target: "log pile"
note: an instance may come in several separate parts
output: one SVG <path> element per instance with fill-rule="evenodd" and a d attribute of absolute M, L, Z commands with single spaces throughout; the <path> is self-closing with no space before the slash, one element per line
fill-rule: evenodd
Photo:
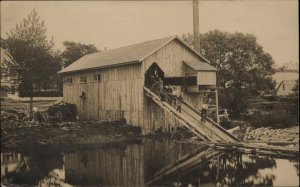
<path fill-rule="evenodd" d="M 285 143 L 283 142 L 290 143 L 299 143 L 299 125 L 295 127 L 288 128 L 282 129 L 273 129 L 269 127 L 264 127 L 253 129 L 249 127 L 247 128 L 243 139 L 247 142 L 267 143 Z"/>
<path fill-rule="evenodd" d="M 299 151 L 299 146 L 291 146 L 293 147 L 285 146 L 275 146 L 266 144 L 250 143 L 249 142 L 243 143 L 245 142 L 238 143 L 218 142 L 203 142 L 188 140 L 184 140 L 186 141 L 176 141 L 180 143 L 185 143 L 199 145 L 199 146 L 204 145 L 208 146 L 215 149 L 213 150 L 216 150 L 226 152 L 235 153 L 233 152 L 248 154 L 254 154 L 268 156 L 274 156 L 279 158 L 284 157 L 294 158 L 297 157 L 298 159 Z"/>

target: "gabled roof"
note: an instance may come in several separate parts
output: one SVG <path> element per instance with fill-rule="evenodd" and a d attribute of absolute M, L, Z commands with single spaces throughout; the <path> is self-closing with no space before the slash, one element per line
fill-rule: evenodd
<path fill-rule="evenodd" d="M 278 86 L 276 90 L 276 93 L 282 85 L 285 85 L 286 87 L 286 89 L 293 89 L 297 82 L 297 80 L 283 80 Z"/>
<path fill-rule="evenodd" d="M 86 55 L 65 68 L 58 73 L 65 73 L 84 70 L 94 69 L 107 67 L 121 65 L 141 62 L 149 56 L 157 51 L 172 41 L 176 39 L 177 40 L 197 55 L 204 61 L 209 62 L 207 59 L 202 56 L 197 52 L 176 36 L 171 36 L 173 37 L 168 37 L 151 41 L 136 44 L 123 47 L 105 51 L 95 53 Z M 202 63 L 205 64 L 207 63 Z"/>
<path fill-rule="evenodd" d="M 216 68 L 212 66 L 207 63 L 202 62 L 190 61 L 184 61 L 184 65 L 185 64 L 191 68 L 196 71 L 217 71 L 217 69 Z"/>

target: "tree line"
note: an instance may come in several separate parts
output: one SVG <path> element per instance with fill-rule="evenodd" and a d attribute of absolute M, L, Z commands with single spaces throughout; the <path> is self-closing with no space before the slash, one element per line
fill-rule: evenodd
<path fill-rule="evenodd" d="M 275 69 L 273 68 L 274 62 L 271 55 L 263 50 L 263 48 L 257 41 L 256 37 L 251 34 L 245 34 L 237 32 L 235 33 L 222 32 L 218 30 L 214 30 L 207 33 L 199 35 L 200 41 L 200 51 L 198 51 L 210 61 L 212 66 L 216 67 L 218 69 L 217 78 L 217 84 L 220 89 L 219 99 L 221 107 L 227 108 L 231 109 L 233 114 L 239 114 L 245 107 L 244 99 L 250 96 L 257 96 L 261 91 L 270 90 L 274 90 L 275 83 L 272 79 L 271 75 L 275 73 Z M 182 35 L 182 39 L 190 45 L 193 46 L 194 42 L 194 36 L 191 34 Z"/>
<path fill-rule="evenodd" d="M 32 92 L 36 89 L 45 88 L 44 84 L 57 79 L 57 72 L 85 55 L 100 51 L 94 46 L 96 45 L 78 43 L 70 41 L 64 41 L 63 44 L 65 48 L 63 52 L 54 49 L 54 43 L 53 38 L 49 39 L 46 34 L 47 29 L 46 29 L 44 20 L 40 20 L 38 12 L 34 9 L 31 13 L 7 33 L 7 39 L 1 38 L 1 47 L 9 51 L 9 53 L 13 56 L 17 63 L 16 65 L 11 68 L 11 73 L 16 78 L 19 85 L 20 93 L 25 92 Z"/>
<path fill-rule="evenodd" d="M 262 46 L 258 44 L 256 37 L 250 34 L 222 32 L 218 30 L 214 30 L 207 33 L 199 35 L 200 41 L 200 53 L 206 57 L 211 63 L 211 65 L 218 69 L 217 78 L 218 85 L 220 88 L 220 103 L 222 107 L 234 109 L 238 114 L 243 108 L 243 98 L 248 94 L 257 94 L 261 91 L 274 89 L 275 84 L 270 76 L 275 72 L 273 66 L 274 62 L 271 55 L 265 52 Z M 43 84 L 53 81 L 60 82 L 57 72 L 85 55 L 99 51 L 95 45 L 91 44 L 85 44 L 68 41 L 63 42 L 65 49 L 63 52 L 54 50 L 54 43 L 53 38 L 48 39 L 46 32 L 45 22 L 41 19 L 35 9 L 31 13 L 7 33 L 7 39 L 1 39 L 1 47 L 6 48 L 15 59 L 17 63 L 12 72 L 15 76 L 19 85 L 20 94 L 27 92 L 31 98 L 35 90 L 43 87 Z M 190 45 L 193 46 L 194 42 L 192 34 L 185 34 L 181 38 Z"/>
<path fill-rule="evenodd" d="M 99 51 L 93 44 L 84 44 L 68 41 L 63 42 L 64 47 L 66 48 L 63 52 L 54 49 L 54 38 L 48 39 L 46 32 L 45 21 L 40 19 L 37 11 L 34 8 L 31 13 L 7 33 L 6 32 L 7 38 L 5 39 L 1 38 L 1 47 L 8 50 L 17 63 L 10 67 L 10 75 L 14 78 L 14 82 L 17 83 L 20 96 L 30 97 L 30 110 L 32 116 L 32 101 L 35 92 L 42 89 L 49 88 L 47 85 L 50 83 L 56 84 L 56 86 L 61 87 L 61 80 L 58 76 L 57 72 L 85 55 Z"/>

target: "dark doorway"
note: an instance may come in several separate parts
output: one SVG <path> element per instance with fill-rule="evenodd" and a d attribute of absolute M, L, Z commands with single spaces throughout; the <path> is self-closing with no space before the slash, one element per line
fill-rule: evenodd
<path fill-rule="evenodd" d="M 149 88 L 151 88 L 151 87 L 154 82 L 154 77 L 157 76 L 161 78 L 163 81 L 164 79 L 164 73 L 160 67 L 155 63 L 153 63 L 148 69 L 145 74 L 145 81 L 144 85 Z"/>

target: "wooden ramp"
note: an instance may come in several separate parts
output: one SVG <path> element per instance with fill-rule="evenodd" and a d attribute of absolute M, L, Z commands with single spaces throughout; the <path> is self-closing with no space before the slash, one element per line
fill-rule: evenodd
<path fill-rule="evenodd" d="M 144 87 L 144 91 L 145 95 L 149 97 L 154 102 L 158 105 L 164 110 L 171 113 L 180 123 L 182 125 L 188 129 L 195 134 L 195 135 L 203 140 L 217 142 L 230 142 L 235 143 L 239 142 L 239 140 L 231 134 L 221 127 L 213 122 L 212 120 L 208 119 L 207 121 L 203 122 L 200 121 L 200 116 L 198 112 L 197 114 L 197 110 L 192 107 L 185 102 L 183 102 L 182 107 L 182 113 L 178 112 L 175 108 L 168 104 L 167 102 L 161 101 L 160 97 L 155 94 L 156 93 L 151 92 L 148 88 Z"/>
<path fill-rule="evenodd" d="M 213 149 L 208 146 L 204 145 L 202 145 L 196 149 L 192 152 L 184 155 L 178 159 L 173 163 L 168 165 L 156 172 L 154 174 L 146 183 L 146 186 L 153 184 L 156 181 L 175 172 L 180 171 L 181 173 L 192 169 L 196 166 L 199 166 L 200 164 L 205 162 L 216 156 L 218 156 L 222 154 L 222 153 Z"/>
<path fill-rule="evenodd" d="M 203 125 L 207 127 L 210 130 L 208 131 L 213 131 L 217 136 L 226 141 L 231 142 L 239 142 L 241 141 L 225 129 L 212 120 L 213 119 L 207 118 L 207 120 L 203 122 L 200 119 L 201 112 L 196 109 L 184 101 L 183 100 L 182 109 L 182 113 L 186 115 L 188 117 L 194 120 L 200 124 L 198 125 Z"/>

